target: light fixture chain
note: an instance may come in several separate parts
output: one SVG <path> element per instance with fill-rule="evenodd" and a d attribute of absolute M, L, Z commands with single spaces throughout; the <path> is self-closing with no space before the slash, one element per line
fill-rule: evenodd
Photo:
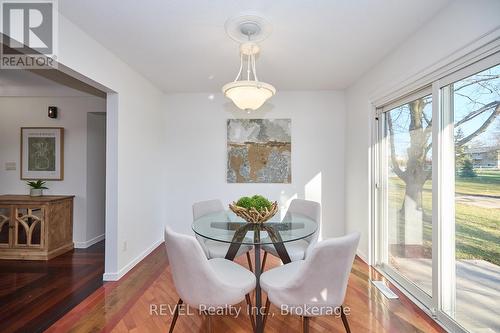
<path fill-rule="evenodd" d="M 252 66 L 253 74 L 255 81 L 259 81 L 257 77 L 256 66 L 255 54 L 252 54 L 251 58 L 252 62 Z"/>
<path fill-rule="evenodd" d="M 250 81 L 251 64 L 251 59 L 250 61 L 251 56 L 250 53 L 247 57 L 247 80 Z"/>
<path fill-rule="evenodd" d="M 241 76 L 243 65 L 243 54 L 240 54 L 240 67 L 237 75 L 234 81 L 235 83 Z"/>

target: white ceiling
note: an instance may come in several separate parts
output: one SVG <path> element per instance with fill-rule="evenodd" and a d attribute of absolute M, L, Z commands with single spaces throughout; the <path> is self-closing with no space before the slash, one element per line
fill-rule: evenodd
<path fill-rule="evenodd" d="M 242 13 L 260 14 L 272 23 L 273 31 L 270 37 L 261 44 L 262 50 L 257 63 L 259 78 L 274 85 L 280 90 L 322 90 L 346 88 L 446 5 L 450 0 L 263 0 L 252 1 L 228 0 L 151 0 L 145 1 L 123 0 L 59 0 L 60 12 L 150 80 L 165 92 L 218 92 L 223 84 L 234 79 L 239 66 L 238 45 L 225 34 L 224 23 L 229 18 Z"/>

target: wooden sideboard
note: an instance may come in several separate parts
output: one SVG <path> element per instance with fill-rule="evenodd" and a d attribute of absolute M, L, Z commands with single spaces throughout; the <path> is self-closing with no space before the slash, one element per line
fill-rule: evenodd
<path fill-rule="evenodd" d="M 46 196 L 34 197 L 23 195 L 0 195 L 0 259 L 48 260 L 73 249 L 72 235 L 73 231 L 73 196 Z"/>

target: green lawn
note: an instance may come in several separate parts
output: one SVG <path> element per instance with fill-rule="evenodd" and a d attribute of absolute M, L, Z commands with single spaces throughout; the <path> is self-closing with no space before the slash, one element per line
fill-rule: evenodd
<path fill-rule="evenodd" d="M 476 171 L 478 177 L 470 178 L 458 178 L 456 181 L 456 192 L 462 194 L 472 194 L 489 195 L 496 196 L 500 197 L 500 170 L 494 171 L 486 171 L 482 170 L 480 171 Z"/>
<path fill-rule="evenodd" d="M 486 208 L 460 203 L 455 204 L 456 230 L 456 255 L 457 259 L 480 259 L 485 260 L 500 266 L 500 205 L 496 208 Z M 500 199 L 500 170 L 492 171 L 477 171 L 478 176 L 473 178 L 456 178 L 456 190 L 457 194 L 498 196 Z M 424 187 L 423 199 L 424 219 L 424 244 L 430 251 L 432 235 L 432 229 L 430 217 L 432 214 L 432 206 L 431 183 L 429 180 Z M 404 184 L 398 177 L 392 177 L 389 182 L 389 207 L 391 211 L 395 211 L 401 207 L 403 201 L 404 191 Z M 391 219 L 395 219 L 395 216 L 390 216 Z"/>

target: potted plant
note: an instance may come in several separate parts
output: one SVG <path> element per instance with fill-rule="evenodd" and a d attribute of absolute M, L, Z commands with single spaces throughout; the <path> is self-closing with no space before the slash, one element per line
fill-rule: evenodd
<path fill-rule="evenodd" d="M 267 221 L 275 215 L 278 209 L 278 205 L 276 201 L 272 203 L 266 198 L 260 195 L 255 195 L 252 197 L 242 197 L 236 202 L 229 204 L 229 208 L 238 216 L 241 217 L 250 223 L 263 223 Z"/>
<path fill-rule="evenodd" d="M 30 188 L 30 196 L 42 196 L 43 194 L 43 189 L 48 189 L 45 185 L 46 182 L 41 180 L 36 180 L 38 181 L 28 181 L 27 184 Z"/>

